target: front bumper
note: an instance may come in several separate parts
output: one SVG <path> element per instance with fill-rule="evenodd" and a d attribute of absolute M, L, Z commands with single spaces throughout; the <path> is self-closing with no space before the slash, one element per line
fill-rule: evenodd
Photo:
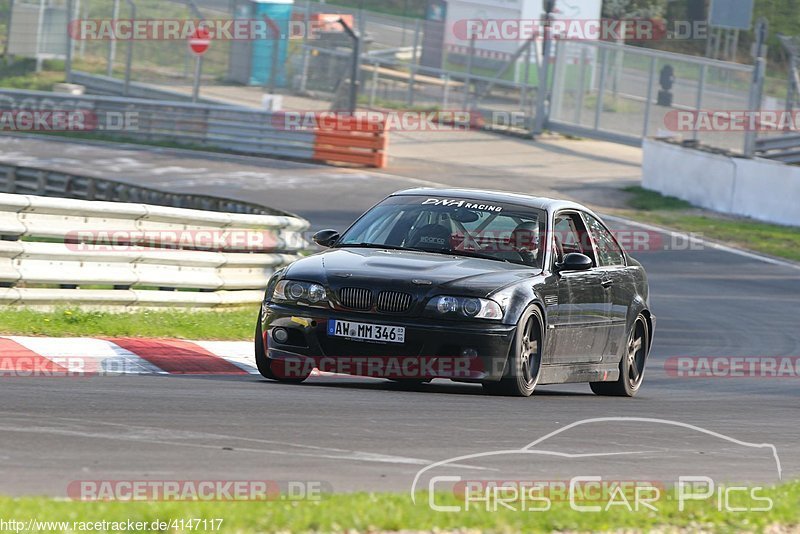
<path fill-rule="evenodd" d="M 289 377 L 305 375 L 313 367 L 321 371 L 374 377 L 417 379 L 446 378 L 468 381 L 497 380 L 502 376 L 505 364 L 516 330 L 516 326 L 476 321 L 464 322 L 355 313 L 323 309 L 287 306 L 270 303 L 262 306 L 262 330 L 268 357 Z M 401 344 L 365 342 L 327 335 L 328 319 L 333 319 L 390 326 L 405 327 L 405 342 Z M 278 327 L 288 331 L 289 339 L 284 343 L 277 342 L 272 334 Z"/>

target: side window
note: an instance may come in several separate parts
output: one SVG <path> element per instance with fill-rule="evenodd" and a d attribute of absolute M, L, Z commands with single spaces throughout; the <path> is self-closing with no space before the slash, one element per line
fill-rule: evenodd
<path fill-rule="evenodd" d="M 588 214 L 584 214 L 587 221 L 589 231 L 596 245 L 597 249 L 599 264 L 601 267 L 623 265 L 625 264 L 624 254 L 615 239 L 605 227 L 595 218 Z"/>
<path fill-rule="evenodd" d="M 556 219 L 554 230 L 555 230 L 555 239 L 560 245 L 565 254 L 572 252 L 580 252 L 579 242 L 577 232 L 571 218 L 567 216 L 561 216 Z"/>
<path fill-rule="evenodd" d="M 564 213 L 556 216 L 554 227 L 554 244 L 556 248 L 556 258 L 560 261 L 561 252 L 565 255 L 571 253 L 581 253 L 592 259 L 595 265 L 597 265 L 597 261 L 581 217 L 576 213 Z"/>

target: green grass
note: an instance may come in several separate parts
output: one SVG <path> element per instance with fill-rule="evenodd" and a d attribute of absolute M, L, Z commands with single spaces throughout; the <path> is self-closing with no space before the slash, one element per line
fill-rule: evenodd
<path fill-rule="evenodd" d="M 43 62 L 43 70 L 39 73 L 35 73 L 35 60 L 29 59 L 20 59 L 8 64 L 0 61 L 0 87 L 12 89 L 28 90 L 51 91 L 54 84 L 64 81 L 63 62 L 57 62 L 47 61 Z"/>
<path fill-rule="evenodd" d="M 61 137 L 79 140 L 87 140 L 126 144 L 132 144 L 164 148 L 170 148 L 228 154 L 235 153 L 234 151 L 207 146 L 195 143 L 185 143 L 163 139 L 141 139 L 141 138 L 106 132 L 54 131 L 31 131 L 24 134 Z"/>
<path fill-rule="evenodd" d="M 632 195 L 629 200 L 629 204 L 633 209 L 648 211 L 665 210 L 669 211 L 691 209 L 693 206 L 689 203 L 676 197 L 666 196 L 656 192 L 648 190 L 638 186 L 633 186 L 623 189 Z"/>
<path fill-rule="evenodd" d="M 178 338 L 198 340 L 212 339 L 217 340 L 251 340 L 258 311 L 258 305 L 218 311 L 185 311 L 169 310 L 141 311 L 121 313 L 82 310 L 75 307 L 46 312 L 22 308 L 0 308 L 0 335 L 26 335 L 60 337 L 68 336 Z"/>
<path fill-rule="evenodd" d="M 613 113 L 635 113 L 643 108 L 642 104 L 630 100 L 624 97 L 611 94 L 606 94 L 603 98 L 603 102 L 602 111 Z M 583 107 L 588 110 L 593 110 L 597 107 L 598 99 L 597 95 L 588 95 L 584 97 Z"/>
<path fill-rule="evenodd" d="M 759 222 L 749 219 L 729 217 L 701 210 L 682 200 L 634 186 L 624 189 L 629 195 L 628 204 L 634 211 L 626 210 L 623 214 L 633 219 L 692 233 L 700 234 L 705 237 L 762 253 L 795 261 L 800 261 L 800 228 Z"/>
<path fill-rule="evenodd" d="M 334 5 L 338 5 L 354 9 L 362 8 L 367 11 L 405 17 L 416 18 L 425 18 L 425 0 L 329 0 L 327 4 Z"/>
<path fill-rule="evenodd" d="M 773 500 L 774 508 L 768 512 L 721 512 L 717 510 L 716 499 L 688 504 L 687 510 L 680 512 L 676 500 L 667 498 L 656 503 L 657 511 L 631 511 L 621 508 L 601 513 L 584 513 L 572 510 L 567 502 L 554 502 L 551 511 L 539 512 L 500 509 L 496 511 L 478 508 L 456 513 L 437 512 L 429 508 L 427 494 L 418 494 L 416 506 L 407 494 L 375 494 L 363 493 L 324 495 L 315 501 L 223 502 L 83 502 L 56 501 L 44 498 L 0 499 L 0 515 L 5 521 L 35 519 L 41 521 L 147 521 L 177 519 L 223 519 L 220 532 L 302 532 L 435 531 L 472 530 L 486 532 L 530 532 L 573 531 L 591 532 L 624 529 L 648 530 L 658 527 L 685 527 L 689 529 L 720 532 L 763 531 L 771 525 L 793 526 L 800 524 L 800 484 L 793 483 L 777 488 L 766 489 L 763 494 Z M 437 494 L 436 504 L 464 506 L 464 502 L 451 495 Z"/>
<path fill-rule="evenodd" d="M 54 84 L 65 82 L 65 68 L 63 60 L 43 60 L 41 73 L 35 72 L 35 60 L 28 58 L 18 58 L 8 64 L 0 61 L 0 88 L 27 90 L 52 91 Z M 73 63 L 73 69 L 91 73 L 105 73 L 104 63 L 91 59 L 82 60 L 76 59 Z"/>

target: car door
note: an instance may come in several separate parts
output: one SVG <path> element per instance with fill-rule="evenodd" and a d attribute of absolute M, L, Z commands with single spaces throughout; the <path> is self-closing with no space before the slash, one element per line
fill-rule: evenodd
<path fill-rule="evenodd" d="M 610 296 L 602 284 L 602 274 L 598 269 L 594 250 L 581 216 L 577 211 L 565 211 L 557 213 L 554 219 L 553 240 L 558 252 L 552 257 L 573 252 L 582 253 L 592 258 L 595 267 L 586 271 L 564 272 L 558 273 L 558 286 L 557 323 L 553 325 L 554 345 L 553 362 L 561 364 L 574 363 L 596 363 L 602 361 L 608 340 L 608 324 L 609 316 L 607 310 L 610 306 Z"/>
<path fill-rule="evenodd" d="M 625 343 L 627 316 L 629 307 L 633 299 L 633 281 L 627 266 L 627 260 L 625 254 L 610 230 L 600 221 L 589 213 L 583 213 L 586 225 L 593 242 L 598 264 L 597 271 L 601 276 L 601 282 L 606 292 L 607 303 L 608 339 L 604 351 L 605 357 L 610 360 L 618 355 L 621 346 Z"/>

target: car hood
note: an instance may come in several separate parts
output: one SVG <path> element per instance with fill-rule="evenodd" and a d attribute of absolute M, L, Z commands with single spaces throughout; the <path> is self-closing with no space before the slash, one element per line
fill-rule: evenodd
<path fill-rule="evenodd" d="M 347 286 L 357 286 L 375 289 L 402 289 L 416 294 L 454 291 L 465 296 L 485 296 L 521 280 L 533 277 L 541 272 L 537 269 L 495 260 L 421 252 L 360 248 L 354 247 L 331 250 L 296 261 L 286 271 L 285 278 L 323 283 L 334 290 Z"/>

